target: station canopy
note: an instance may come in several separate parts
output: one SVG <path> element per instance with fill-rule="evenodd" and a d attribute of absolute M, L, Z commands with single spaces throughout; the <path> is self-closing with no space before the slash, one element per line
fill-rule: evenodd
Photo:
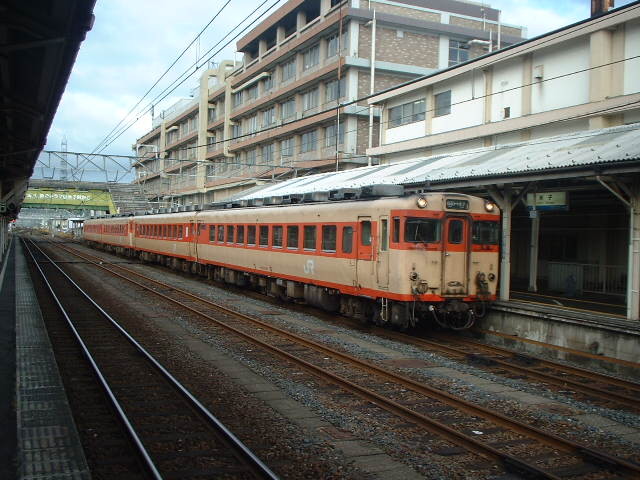
<path fill-rule="evenodd" d="M 342 189 L 352 189 L 378 184 L 393 184 L 431 189 L 475 187 L 523 181 L 585 177 L 598 175 L 640 172 L 640 122 L 630 125 L 578 132 L 528 141 L 416 158 L 395 163 L 295 178 L 282 182 L 253 189 L 237 197 L 237 200 L 291 195 Z"/>

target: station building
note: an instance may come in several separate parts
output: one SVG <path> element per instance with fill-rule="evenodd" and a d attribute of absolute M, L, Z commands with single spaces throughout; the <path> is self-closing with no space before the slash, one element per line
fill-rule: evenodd
<path fill-rule="evenodd" d="M 221 200 L 260 183 L 313 172 L 349 169 L 368 164 L 367 148 L 378 144 L 380 109 L 369 107 L 365 99 L 369 95 L 483 55 L 491 50 L 522 41 L 523 28 L 500 23 L 500 11 L 476 3 L 454 0 L 427 1 L 353 0 L 290 0 L 238 41 L 237 50 L 243 53 L 243 61 L 237 65 L 230 61 L 221 62 L 202 74 L 199 88 L 192 99 L 183 101 L 153 119 L 153 130 L 136 141 L 136 154 L 142 158 L 136 169 L 138 182 L 143 185 L 148 198 L 160 207 L 199 205 Z"/>

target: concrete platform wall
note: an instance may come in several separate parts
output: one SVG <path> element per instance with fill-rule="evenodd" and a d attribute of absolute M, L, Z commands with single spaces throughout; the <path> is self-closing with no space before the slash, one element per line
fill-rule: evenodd
<path fill-rule="evenodd" d="M 508 303 L 495 306 L 486 317 L 478 321 L 477 325 L 480 329 L 493 331 L 583 352 L 592 355 L 583 356 L 562 350 L 552 350 L 551 353 L 559 359 L 567 359 L 615 373 L 637 376 L 638 370 L 624 363 L 629 362 L 640 363 L 640 324 L 636 325 L 624 320 L 606 319 L 601 316 L 580 314 L 570 315 L 541 307 L 535 310 L 529 307 Z M 519 342 L 490 335 L 485 335 L 486 340 L 519 350 L 526 350 L 534 354 L 538 352 L 549 354 L 549 350 L 543 347 Z M 597 356 L 610 357 L 624 361 L 619 363 L 599 360 Z"/>

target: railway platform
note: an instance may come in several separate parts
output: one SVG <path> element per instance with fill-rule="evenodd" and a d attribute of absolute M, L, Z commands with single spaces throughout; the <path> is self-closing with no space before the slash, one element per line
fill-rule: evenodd
<path fill-rule="evenodd" d="M 615 305 L 592 301 L 514 292 L 509 301 L 497 301 L 487 316 L 476 323 L 478 333 L 487 341 L 511 348 L 525 350 L 532 353 L 549 353 L 557 358 L 575 361 L 588 368 L 594 367 L 610 371 L 612 373 L 637 375 L 637 366 L 640 361 L 640 322 L 626 319 L 620 312 L 621 308 Z"/>
<path fill-rule="evenodd" d="M 0 439 L 0 478 L 16 478 L 24 480 L 47 478 L 80 480 L 91 478 L 45 327 L 23 251 L 19 241 L 15 237 L 0 272 L 0 348 L 0 417 L 4 432 Z"/>

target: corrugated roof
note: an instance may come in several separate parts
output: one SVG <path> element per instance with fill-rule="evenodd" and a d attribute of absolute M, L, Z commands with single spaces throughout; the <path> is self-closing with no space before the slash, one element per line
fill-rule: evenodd
<path fill-rule="evenodd" d="M 392 164 L 358 168 L 346 171 L 327 173 L 292 179 L 263 188 L 240 197 L 245 199 L 296 194 L 345 188 L 355 188 L 376 184 L 398 184 L 409 185 L 452 182 L 477 179 L 480 184 L 482 178 L 535 173 L 556 172 L 576 167 L 623 162 L 640 159 L 640 123 L 623 126 L 580 132 L 530 141 L 418 158 Z"/>

